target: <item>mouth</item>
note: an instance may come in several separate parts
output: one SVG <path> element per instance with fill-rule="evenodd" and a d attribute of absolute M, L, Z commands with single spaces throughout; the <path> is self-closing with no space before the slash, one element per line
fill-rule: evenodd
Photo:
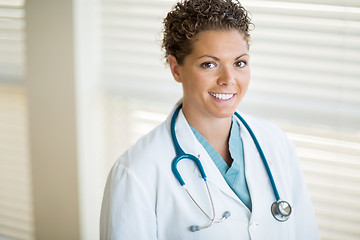
<path fill-rule="evenodd" d="M 234 97 L 235 94 L 233 93 L 217 93 L 209 92 L 210 95 L 215 98 L 219 100 L 225 101 L 230 99 Z"/>

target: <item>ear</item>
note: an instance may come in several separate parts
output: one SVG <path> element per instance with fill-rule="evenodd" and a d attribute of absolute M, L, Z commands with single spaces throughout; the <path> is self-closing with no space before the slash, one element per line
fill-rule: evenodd
<path fill-rule="evenodd" d="M 176 82 L 182 82 L 181 77 L 181 67 L 178 63 L 175 56 L 173 55 L 169 55 L 168 57 L 168 61 L 171 71 L 172 74 Z"/>

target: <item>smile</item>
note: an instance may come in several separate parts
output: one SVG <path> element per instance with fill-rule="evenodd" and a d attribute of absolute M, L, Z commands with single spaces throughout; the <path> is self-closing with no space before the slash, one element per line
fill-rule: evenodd
<path fill-rule="evenodd" d="M 232 98 L 235 94 L 219 93 L 215 93 L 209 92 L 210 95 L 217 99 L 222 100 L 228 100 Z"/>

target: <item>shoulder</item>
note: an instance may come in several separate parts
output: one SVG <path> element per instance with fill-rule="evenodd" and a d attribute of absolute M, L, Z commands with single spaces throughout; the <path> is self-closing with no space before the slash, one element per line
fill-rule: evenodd
<path fill-rule="evenodd" d="M 258 133 L 261 138 L 265 137 L 270 137 L 271 139 L 276 138 L 284 138 L 284 140 L 288 140 L 286 135 L 278 126 L 271 122 L 251 115 L 240 113 L 240 114 L 245 120 L 253 131 L 254 133 Z"/>
<path fill-rule="evenodd" d="M 171 161 L 174 156 L 171 138 L 165 122 L 164 122 L 142 137 L 130 148 L 116 160 L 111 169 L 108 176 L 105 190 L 103 202 L 109 206 L 115 202 L 119 202 L 123 198 L 124 194 L 128 195 L 131 193 L 135 199 L 140 198 L 144 200 L 141 204 L 146 204 L 148 209 L 155 207 L 157 183 L 163 178 L 170 174 L 171 174 Z"/>
<path fill-rule="evenodd" d="M 295 152 L 295 148 L 293 144 L 289 139 L 286 133 L 273 123 L 260 118 L 245 114 L 240 114 L 245 120 L 250 127 L 260 144 L 262 148 L 264 148 L 267 152 L 272 153 L 276 155 L 280 155 L 284 157 L 290 157 L 288 156 L 294 157 Z M 246 131 L 244 125 L 240 131 Z"/>
<path fill-rule="evenodd" d="M 151 131 L 142 137 L 124 153 L 119 157 L 115 164 L 120 164 L 132 169 L 134 172 L 138 169 L 142 169 L 147 168 L 157 163 L 161 159 L 165 158 L 168 152 L 172 152 L 169 150 L 173 149 L 169 131 L 166 125 L 166 122 L 163 122 Z"/>
<path fill-rule="evenodd" d="M 171 168 L 171 162 L 175 154 L 170 135 L 166 122 L 164 122 L 142 137 L 124 153 L 117 159 L 112 168 L 110 173 L 112 181 L 119 181 L 122 177 L 120 176 L 126 175 L 135 180 L 139 183 L 147 186 L 156 184 L 154 183 L 159 180 L 158 178 L 162 176 L 164 171 Z"/>

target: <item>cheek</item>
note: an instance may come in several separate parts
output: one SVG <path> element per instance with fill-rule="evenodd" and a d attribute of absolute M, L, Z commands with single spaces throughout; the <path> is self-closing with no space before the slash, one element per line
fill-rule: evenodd
<path fill-rule="evenodd" d="M 190 72 L 190 73 L 186 75 L 186 80 L 184 81 L 186 84 L 186 86 L 194 88 L 191 90 L 195 90 L 197 89 L 205 86 L 207 78 L 202 75 L 204 74 L 200 74 L 196 72 Z"/>
<path fill-rule="evenodd" d="M 250 81 L 251 76 L 251 72 L 249 67 L 247 71 L 247 76 L 249 80 L 247 81 Z"/>
<path fill-rule="evenodd" d="M 239 82 L 238 84 L 243 88 L 247 88 L 248 84 L 249 86 L 250 80 L 250 76 L 251 78 L 250 71 L 248 71 L 243 73 L 242 73 L 240 77 L 239 75 Z"/>
<path fill-rule="evenodd" d="M 244 81 L 246 85 L 247 86 L 248 86 L 250 82 L 251 76 L 250 71 L 245 78 Z"/>

